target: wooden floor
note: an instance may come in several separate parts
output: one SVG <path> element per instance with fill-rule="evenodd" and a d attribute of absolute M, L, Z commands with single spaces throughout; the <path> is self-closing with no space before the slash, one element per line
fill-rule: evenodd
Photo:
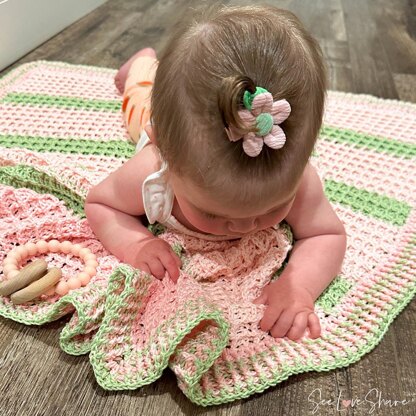
<path fill-rule="evenodd" d="M 67 355 L 58 345 L 59 333 L 70 317 L 39 327 L 29 327 L 0 317 L 0 416 L 73 415 L 212 415 L 345 415 L 416 415 L 416 388 L 414 350 L 416 327 L 416 303 L 414 299 L 397 317 L 378 346 L 359 361 L 345 368 L 320 373 L 314 372 L 292 376 L 275 387 L 244 400 L 225 405 L 209 408 L 198 407 L 189 402 L 178 388 L 175 377 L 170 370 L 166 370 L 161 378 L 152 384 L 134 391 L 109 392 L 102 389 L 97 383 L 87 356 L 75 357 Z M 321 44 L 330 70 L 330 89 L 416 102 L 416 0 L 270 0 L 266 3 L 289 9 L 296 13 Z M 101 7 L 69 27 L 3 71 L 0 76 L 23 63 L 35 60 L 48 60 L 117 68 L 137 50 L 146 46 L 153 46 L 158 53 L 162 50 L 174 22 L 179 19 L 186 8 L 198 3 L 186 0 L 110 0 Z M 372 413 L 370 403 L 347 409 L 340 403 L 344 398 L 364 401 L 371 389 L 376 389 L 368 399 L 375 403 Z M 384 401 L 378 406 L 378 400 L 411 400 L 415 402 L 406 406 L 389 407 Z M 319 394 L 324 402 L 314 411 L 315 404 L 308 397 L 317 402 Z M 254 1 L 234 1 L 230 4 L 250 4 Z M 336 402 L 339 397 L 340 401 L 338 409 Z"/>

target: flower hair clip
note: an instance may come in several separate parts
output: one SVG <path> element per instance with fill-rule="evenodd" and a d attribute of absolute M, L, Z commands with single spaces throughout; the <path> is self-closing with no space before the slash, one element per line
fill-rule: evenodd
<path fill-rule="evenodd" d="M 264 144 L 274 149 L 279 149 L 285 144 L 286 136 L 284 132 L 278 125 L 289 117 L 291 110 L 290 104 L 284 99 L 273 101 L 273 97 L 271 93 L 265 89 L 257 86 L 256 90 L 253 94 L 246 90 L 243 97 L 245 109 L 238 111 L 240 118 L 248 125 L 256 124 L 258 134 L 251 132 L 243 135 L 234 126 L 225 127 L 226 133 L 231 141 L 237 141 L 243 138 L 243 148 L 246 154 L 252 157 L 259 155 L 262 149 Z"/>

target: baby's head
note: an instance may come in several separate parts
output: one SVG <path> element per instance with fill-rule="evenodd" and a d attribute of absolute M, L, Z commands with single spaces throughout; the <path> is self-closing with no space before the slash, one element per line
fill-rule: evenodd
<path fill-rule="evenodd" d="M 168 165 L 168 176 L 182 211 L 189 221 L 201 230 L 216 234 L 238 234 L 269 227 L 283 219 L 289 203 L 293 200 L 303 172 L 314 147 L 322 121 L 327 83 L 326 70 L 319 45 L 292 13 L 269 5 L 239 6 L 216 5 L 198 10 L 189 19 L 185 19 L 177 25 L 160 58 L 153 88 L 151 112 L 155 142 Z M 244 91 L 254 92 L 256 86 L 264 88 L 272 94 L 274 100 L 287 100 L 291 108 L 290 116 L 279 125 L 287 136 L 283 148 L 273 149 L 265 145 L 256 157 L 246 155 L 242 145 L 243 140 L 231 141 L 224 127 L 237 128 L 241 133 L 258 132 L 256 126 L 244 124 L 237 112 L 243 108 Z M 212 219 L 204 213 L 218 214 Z"/>

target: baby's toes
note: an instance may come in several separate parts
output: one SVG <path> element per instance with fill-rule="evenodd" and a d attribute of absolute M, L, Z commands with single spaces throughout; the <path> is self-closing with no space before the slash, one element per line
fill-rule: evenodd
<path fill-rule="evenodd" d="M 120 94 L 123 94 L 124 92 L 124 81 L 121 76 L 121 74 L 117 74 L 114 79 L 114 83 Z"/>

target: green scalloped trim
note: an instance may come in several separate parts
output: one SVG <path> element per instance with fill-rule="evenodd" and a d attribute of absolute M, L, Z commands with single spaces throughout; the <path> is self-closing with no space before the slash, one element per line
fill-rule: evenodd
<path fill-rule="evenodd" d="M 51 194 L 64 202 L 67 207 L 82 218 L 85 218 L 84 205 L 84 199 L 63 184 L 58 182 L 55 178 L 28 165 L 17 165 L 13 166 L 0 167 L 0 183 L 18 188 L 29 188 L 41 194 Z"/>
<path fill-rule="evenodd" d="M 102 363 L 103 354 L 100 350 L 101 345 L 106 345 L 108 336 L 113 330 L 111 322 L 119 316 L 119 312 L 128 302 L 129 296 L 137 294 L 137 290 L 132 285 L 132 279 L 141 279 L 143 283 L 139 290 L 140 297 L 144 298 L 153 279 L 151 276 L 132 268 L 128 265 L 122 265 L 117 268 L 110 278 L 108 286 L 105 308 L 106 313 L 92 344 L 90 359 L 97 381 L 104 389 L 115 390 L 135 389 L 158 379 L 169 363 L 170 358 L 186 335 L 202 321 L 207 320 L 214 322 L 217 326 L 218 330 L 215 347 L 209 350 L 204 360 L 197 363 L 195 375 L 187 380 L 191 384 L 196 383 L 220 355 L 228 343 L 229 339 L 229 325 L 224 318 L 222 312 L 213 305 L 210 311 L 209 302 L 198 306 L 198 301 L 189 301 L 170 318 L 161 325 L 149 339 L 147 347 L 140 351 L 133 351 L 136 355 L 145 357 L 152 356 L 153 360 L 147 362 L 148 368 L 147 375 L 143 377 L 143 373 L 136 373 L 123 382 L 118 381 Z M 164 354 L 155 357 L 152 351 L 157 349 L 159 337 L 167 339 L 168 343 L 163 345 Z M 65 351 L 71 354 L 71 349 L 64 345 Z M 140 310 L 141 302 L 137 302 L 137 309 Z M 118 292 L 123 287 L 121 293 L 116 296 L 112 295 Z M 169 333 L 169 337 L 165 337 L 164 333 Z"/>
<path fill-rule="evenodd" d="M 127 265 L 118 267 L 111 276 L 107 292 L 115 292 L 125 279 L 125 287 L 122 296 L 114 297 L 106 296 L 105 315 L 103 322 L 107 323 L 106 329 L 101 325 L 99 330 L 92 340 L 82 345 L 71 343 L 71 338 L 84 331 L 87 323 L 91 324 L 83 308 L 90 308 L 89 304 L 85 305 L 76 298 L 82 293 L 76 290 L 63 297 L 43 316 L 37 316 L 30 319 L 19 311 L 9 311 L 0 304 L 0 314 L 15 321 L 27 324 L 41 324 L 55 320 L 64 315 L 63 311 L 64 307 L 70 304 L 74 305 L 78 314 L 78 325 L 71 329 L 68 323 L 61 333 L 60 342 L 61 348 L 69 354 L 78 355 L 94 350 L 95 354 L 92 363 L 97 380 L 103 388 L 116 390 L 125 389 L 133 389 L 152 382 L 158 378 L 163 370 L 169 364 L 169 359 L 175 350 L 175 346 L 171 346 L 153 369 L 153 373 L 144 380 L 135 380 L 133 385 L 129 379 L 125 385 L 113 385 L 114 379 L 100 364 L 99 345 L 98 338 L 103 344 L 105 334 L 111 331 L 110 321 L 117 316 L 117 310 L 121 307 L 125 298 L 135 290 L 130 287 L 132 278 L 139 272 Z M 388 307 L 389 313 L 384 314 L 384 318 L 378 322 L 379 328 L 375 328 L 372 335 L 365 338 L 360 344 L 356 346 L 357 350 L 345 350 L 343 355 L 338 353 L 332 361 L 329 354 L 327 358 L 322 359 L 318 366 L 309 359 L 304 362 L 299 358 L 296 366 L 283 365 L 273 373 L 273 378 L 269 379 L 264 375 L 258 379 L 251 379 L 243 391 L 241 385 L 235 385 L 233 391 L 225 390 L 216 393 L 208 392 L 202 393 L 197 382 L 205 371 L 213 364 L 218 355 L 218 351 L 212 353 L 210 365 L 206 364 L 205 368 L 198 368 L 188 389 L 183 389 L 184 394 L 194 403 L 204 406 L 226 403 L 247 397 L 255 393 L 259 393 L 285 380 L 291 375 L 308 371 L 327 371 L 337 368 L 347 366 L 356 361 L 369 352 L 378 344 L 395 318 L 413 298 L 416 292 L 416 282 L 412 282 L 402 288 L 408 292 L 401 292 Z M 397 265 L 384 277 L 387 282 L 389 276 L 400 276 L 403 267 L 411 257 L 415 249 L 415 240 L 412 240 L 397 261 Z M 213 319 L 220 324 L 223 318 L 219 315 L 206 315 L 200 314 L 196 320 L 192 321 L 195 326 L 204 319 Z M 180 313 L 186 313 L 186 308 L 173 316 L 164 328 L 160 327 L 158 333 L 171 328 L 170 324 L 180 322 Z M 221 342 L 218 349 L 225 348 L 227 336 L 226 322 L 222 322 Z M 315 340 L 304 339 L 306 343 L 323 343 L 325 338 L 319 338 Z M 189 326 L 177 336 L 184 336 L 192 330 L 193 326 Z M 342 330 L 350 325 L 345 325 L 334 331 L 334 335 L 342 335 Z M 252 355 L 251 360 L 259 359 L 263 353 Z M 371 287 L 366 291 L 369 295 L 378 288 Z M 356 312 L 357 318 L 360 312 L 359 305 Z M 228 365 L 232 367 L 234 363 L 229 361 Z M 365 301 L 360 306 L 365 309 Z M 149 278 L 146 274 L 144 279 Z M 379 285 L 384 286 L 382 281 Z"/>
<path fill-rule="evenodd" d="M 72 211 L 82 219 L 86 217 L 84 208 L 85 202 L 85 198 L 77 194 L 65 185 L 59 182 L 52 176 L 40 171 L 29 165 L 16 165 L 10 166 L 0 167 L 0 183 L 17 188 L 26 188 L 31 189 L 41 194 L 47 194 L 52 195 L 64 202 L 67 208 Z M 165 231 L 165 227 L 161 224 L 157 223 L 147 227 L 154 235 L 158 235 Z M 183 251 L 181 246 L 175 248 L 178 255 Z"/>
<path fill-rule="evenodd" d="M 364 355 L 371 351 L 380 341 L 395 318 L 413 298 L 416 292 L 416 284 L 413 282 L 405 287 L 408 291 L 399 295 L 390 305 L 390 310 L 379 323 L 379 327 L 371 336 L 364 339 L 357 351 L 351 350 L 346 350 L 344 355 L 335 355 L 336 359 L 331 361 L 329 354 L 327 359 L 322 359 L 319 366 L 310 361 L 303 362 L 299 359 L 297 366 L 282 364 L 273 374 L 273 379 L 268 379 L 264 376 L 258 380 L 251 379 L 244 391 L 241 385 L 234 386 L 234 391 L 221 391 L 215 395 L 211 392 L 202 393 L 198 384 L 192 384 L 188 390 L 184 389 L 184 394 L 194 403 L 204 406 L 221 404 L 244 398 L 256 393 L 260 393 L 266 389 L 275 385 L 292 375 L 308 371 L 328 371 L 333 369 L 347 366 L 357 361 Z M 83 311 L 83 303 L 76 300 L 80 293 L 81 289 L 71 292 L 63 297 L 43 316 L 37 316 L 30 320 L 18 311 L 9 311 L 0 303 L 0 315 L 22 323 L 40 325 L 60 318 L 63 307 L 71 303 L 75 305 L 79 318 L 79 323 L 75 328 L 69 329 L 69 322 L 61 333 L 60 343 L 63 350 L 72 355 L 80 355 L 94 349 L 93 365 L 95 374 L 100 385 L 107 390 L 109 386 L 115 390 L 136 388 L 144 384 L 148 384 L 157 379 L 158 375 L 149 376 L 143 384 L 136 380 L 136 385 L 128 384 L 122 387 L 111 385 L 113 378 L 108 376 L 108 371 L 102 368 L 99 359 L 99 346 L 104 340 L 104 336 L 111 329 L 109 323 L 116 315 L 121 303 L 115 302 L 108 295 L 105 309 L 106 315 L 102 323 L 106 322 L 106 328 L 98 331 L 91 344 L 87 344 L 83 348 L 75 348 L 68 341 L 68 335 L 74 336 L 84 329 L 87 316 Z M 122 292 L 123 298 L 133 292 L 129 287 L 132 277 L 137 274 L 137 270 L 125 265 L 118 267 L 110 277 L 109 285 L 107 291 L 116 290 L 126 275 L 126 287 Z M 157 363 L 166 366 L 175 347 L 165 351 L 164 360 Z M 398 265 L 388 274 L 395 275 L 401 270 L 401 262 L 399 258 Z M 181 309 L 169 322 L 175 323 L 179 321 L 179 314 L 185 312 Z M 308 343 L 324 343 L 323 337 L 315 340 L 304 339 Z M 224 344 L 227 337 L 225 325 L 223 325 L 221 334 Z M 405 249 L 408 256 L 415 246 L 415 241 Z M 200 315 L 194 324 L 198 324 L 201 320 L 214 318 Z M 213 319 L 220 324 L 224 321 L 219 314 Z M 213 363 L 218 356 L 218 351 L 212 354 L 211 359 Z M 193 329 L 189 327 L 180 334 L 184 336 Z M 253 355 L 251 359 L 257 360 L 263 353 Z M 160 373 L 160 368 L 155 367 L 155 371 Z M 203 372 L 201 367 L 201 374 L 198 374 L 198 381 Z M 235 363 L 229 362 L 230 367 Z M 338 329 L 335 333 L 342 333 Z"/>
<path fill-rule="evenodd" d="M 389 304 L 388 313 L 384 314 L 383 318 L 376 323 L 380 326 L 373 328 L 373 334 L 362 339 L 360 343 L 355 345 L 356 349 L 345 349 L 343 354 L 334 354 L 335 359 L 331 361 L 331 354 L 321 360 L 319 364 L 314 363 L 310 357 L 305 361 L 299 358 L 297 365 L 280 364 L 273 373 L 273 377 L 269 379 L 264 376 L 259 379 L 251 379 L 246 387 L 241 385 L 235 386 L 233 391 L 225 390 L 218 392 L 206 392 L 202 393 L 199 385 L 195 385 L 188 390 L 183 390 L 184 394 L 193 402 L 202 406 L 217 405 L 227 403 L 236 400 L 246 398 L 256 393 L 260 393 L 269 388 L 274 386 L 287 379 L 292 375 L 312 371 L 329 371 L 334 369 L 348 366 L 357 361 L 376 347 L 379 343 L 395 318 L 406 306 L 412 300 L 416 293 L 416 282 L 409 282 L 409 285 L 403 287 L 403 291 Z M 397 259 L 397 264 L 391 272 L 385 275 L 401 275 L 403 264 L 409 260 L 410 253 L 416 254 L 416 238 L 404 249 L 404 255 Z M 331 338 L 327 336 L 318 338 L 314 340 L 305 338 L 304 342 L 310 344 L 324 344 L 324 340 Z M 342 329 L 346 328 L 350 325 L 344 325 L 332 332 L 337 336 L 342 336 Z M 250 361 L 258 359 L 265 353 L 257 353 L 250 357 Z M 295 341 L 292 346 L 296 348 Z M 231 367 L 233 362 L 228 362 Z M 363 305 L 363 309 L 367 305 Z"/>

